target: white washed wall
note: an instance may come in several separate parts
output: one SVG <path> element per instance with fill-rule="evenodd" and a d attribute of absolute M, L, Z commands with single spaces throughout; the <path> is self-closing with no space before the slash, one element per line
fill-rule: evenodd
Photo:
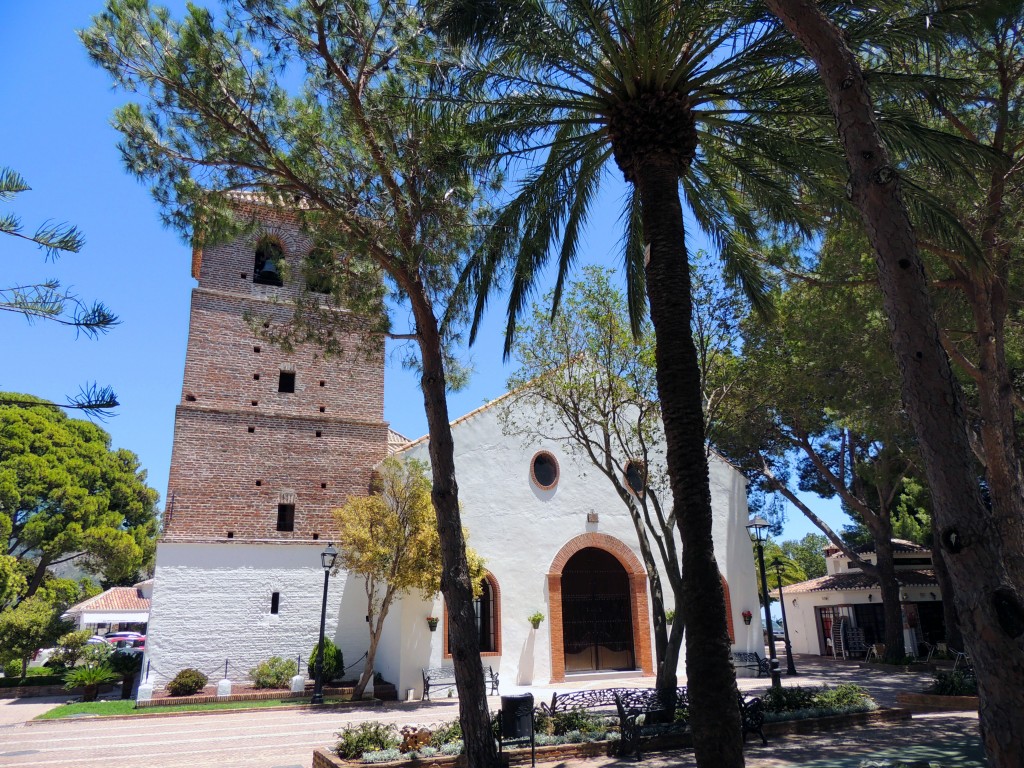
<path fill-rule="evenodd" d="M 549 618 L 535 632 L 526 619 L 537 609 L 549 617 L 546 576 L 557 553 L 569 540 L 583 533 L 598 532 L 615 537 L 628 545 L 640 560 L 635 531 L 628 512 L 608 481 L 596 468 L 574 458 L 559 442 L 525 444 L 521 439 L 503 436 L 497 406 L 480 410 L 454 424 L 455 460 L 463 522 L 469 532 L 469 544 L 485 558 L 486 566 L 500 585 L 502 650 L 501 658 L 485 657 L 484 662 L 499 668 L 503 684 L 544 684 L 551 678 Z M 744 477 L 715 456 L 711 462 L 711 484 L 716 558 L 730 588 L 737 650 L 762 650 L 760 618 L 745 626 L 740 612 L 745 609 L 757 614 L 758 605 L 751 546 L 745 526 L 748 521 Z M 442 665 L 442 631 L 429 635 L 424 619 L 429 610 L 409 604 L 405 610 L 416 617 L 403 625 L 415 645 L 430 642 L 429 665 Z M 561 469 L 558 485 L 550 491 L 539 490 L 530 479 L 530 462 L 536 451 L 544 449 L 556 455 Z M 401 687 L 421 687 L 419 671 L 404 662 Z M 428 462 L 428 445 L 422 441 L 401 454 Z M 429 612 L 441 617 L 442 604 L 439 598 Z M 598 523 L 587 523 L 588 512 L 598 513 Z"/>

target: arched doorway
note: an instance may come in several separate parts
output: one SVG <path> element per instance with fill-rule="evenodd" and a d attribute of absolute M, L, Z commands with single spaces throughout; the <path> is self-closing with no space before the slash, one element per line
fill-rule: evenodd
<path fill-rule="evenodd" d="M 574 554 L 562 570 L 562 613 L 565 672 L 576 672 L 604 670 L 635 670 L 629 579 L 626 571 L 612 553 L 590 546 Z"/>
<path fill-rule="evenodd" d="M 624 664 L 622 654 L 627 650 L 632 656 L 632 669 L 639 668 L 644 675 L 653 675 L 653 667 L 646 573 L 640 561 L 628 546 L 616 538 L 603 533 L 589 532 L 575 537 L 566 543 L 553 559 L 548 575 L 548 596 L 550 613 L 551 669 L 551 682 L 564 682 L 566 671 L 581 671 L 580 665 L 585 663 L 586 641 L 608 637 L 607 627 L 591 626 L 589 639 L 585 629 L 566 625 L 564 613 L 564 589 L 580 597 L 581 605 L 615 595 L 621 610 L 621 578 L 625 578 L 628 619 L 617 623 L 627 633 L 604 643 L 609 650 L 593 661 L 593 666 Z M 614 573 L 619 585 L 612 589 L 606 586 L 589 592 L 583 575 L 589 568 L 592 572 L 596 564 L 596 570 L 609 574 Z M 585 555 L 581 560 L 572 562 L 575 555 L 589 549 L 596 550 L 600 555 Z M 570 624 L 575 625 L 578 615 L 575 606 L 570 609 Z M 572 650 L 567 649 L 566 629 L 569 630 Z M 573 667 L 567 670 L 566 661 L 572 662 Z M 602 594 L 602 589 L 613 594 Z"/>

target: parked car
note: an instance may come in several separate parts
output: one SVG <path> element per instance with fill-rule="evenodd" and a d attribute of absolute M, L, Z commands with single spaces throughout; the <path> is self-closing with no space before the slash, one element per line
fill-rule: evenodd
<path fill-rule="evenodd" d="M 108 632 L 104 637 L 107 642 L 114 643 L 123 640 L 134 640 L 146 637 L 140 633 L 132 631 Z"/>

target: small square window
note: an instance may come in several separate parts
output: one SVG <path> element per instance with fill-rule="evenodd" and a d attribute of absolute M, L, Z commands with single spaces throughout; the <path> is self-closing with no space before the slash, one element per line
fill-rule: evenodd
<path fill-rule="evenodd" d="M 316 433 L 315 433 L 318 438 L 322 436 L 322 432 L 321 430 L 317 430 Z"/>
<path fill-rule="evenodd" d="M 319 540 L 319 534 L 317 533 L 313 533 L 312 537 L 314 541 L 315 540 Z"/>
<path fill-rule="evenodd" d="M 226 537 L 229 539 L 233 539 L 234 535 L 234 532 L 232 531 L 227 531 Z"/>
<path fill-rule="evenodd" d="M 326 409 L 326 407 L 324 406 L 320 406 L 319 408 L 319 412 L 324 413 L 325 413 Z"/>
<path fill-rule="evenodd" d="M 255 427 L 253 426 L 249 426 L 247 429 L 248 433 L 250 433 L 250 434 L 255 432 Z"/>
<path fill-rule="evenodd" d="M 321 387 L 325 387 L 325 380 L 320 380 L 319 382 L 319 386 Z"/>
<path fill-rule="evenodd" d="M 320 485 L 321 489 L 325 489 L 327 488 L 327 484 L 326 482 L 322 482 Z"/>
<path fill-rule="evenodd" d="M 258 406 L 258 401 L 254 400 L 250 402 L 252 406 Z"/>
<path fill-rule="evenodd" d="M 261 347 L 259 346 L 254 346 L 253 349 L 254 353 L 260 353 L 261 351 Z"/>
<path fill-rule="evenodd" d="M 260 480 L 256 480 L 255 483 L 256 486 L 259 487 L 262 485 L 262 481 Z"/>
<path fill-rule="evenodd" d="M 278 391 L 282 393 L 295 393 L 295 373 L 287 371 L 280 371 Z"/>
<path fill-rule="evenodd" d="M 253 375 L 253 380 L 258 381 L 260 380 L 260 375 L 261 374 L 257 373 Z"/>
<path fill-rule="evenodd" d="M 284 532 L 292 532 L 294 529 L 295 504 L 278 504 L 277 530 Z"/>
<path fill-rule="evenodd" d="M 279 613 L 280 599 L 280 592 L 273 592 L 271 598 L 271 602 L 270 613 L 275 615 Z"/>

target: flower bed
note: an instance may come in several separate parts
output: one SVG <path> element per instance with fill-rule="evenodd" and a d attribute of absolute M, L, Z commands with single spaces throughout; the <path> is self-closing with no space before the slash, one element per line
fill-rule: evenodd
<path fill-rule="evenodd" d="M 235 686 L 234 690 L 239 691 L 228 696 L 219 697 L 215 693 L 176 697 L 168 695 L 165 691 L 155 692 L 152 700 L 136 702 L 139 708 L 236 701 L 254 701 L 276 699 L 309 699 L 312 694 L 312 688 L 294 694 L 288 690 L 272 689 L 256 689 L 249 686 Z M 374 688 L 374 698 L 378 700 L 396 700 L 397 693 L 393 684 L 376 684 Z M 325 687 L 323 692 L 325 697 L 351 698 L 354 689 L 351 685 L 339 687 Z M 215 690 L 215 685 L 207 687 Z"/>

